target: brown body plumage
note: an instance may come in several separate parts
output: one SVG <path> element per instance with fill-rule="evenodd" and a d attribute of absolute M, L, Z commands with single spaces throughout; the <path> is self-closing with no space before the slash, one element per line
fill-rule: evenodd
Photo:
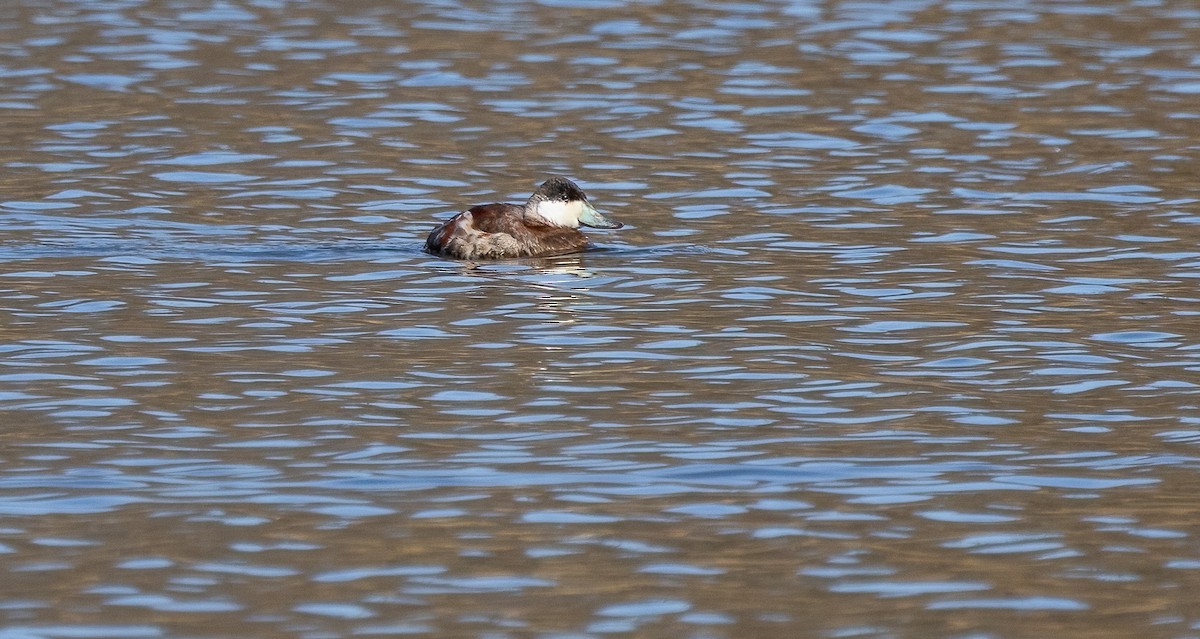
<path fill-rule="evenodd" d="M 425 249 L 432 254 L 459 259 L 489 259 L 550 256 L 581 251 L 590 245 L 589 239 L 577 229 L 580 224 L 601 228 L 619 228 L 621 224 L 607 219 L 595 210 L 577 185 L 565 178 L 555 177 L 547 181 L 533 194 L 525 205 L 498 203 L 476 206 L 456 215 L 433 230 L 426 241 Z"/>
<path fill-rule="evenodd" d="M 433 231 L 426 242 L 426 250 L 434 254 L 461 259 L 488 259 L 558 255 L 580 251 L 587 247 L 589 242 L 586 236 L 576 228 L 557 227 L 523 219 L 524 207 L 514 204 L 494 203 L 474 207 L 453 217 Z"/>

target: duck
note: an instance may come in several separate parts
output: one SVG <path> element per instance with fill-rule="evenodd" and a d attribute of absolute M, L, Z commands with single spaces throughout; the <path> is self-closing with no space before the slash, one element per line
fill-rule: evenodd
<path fill-rule="evenodd" d="M 591 245 L 589 238 L 579 230 L 580 226 L 602 229 L 617 229 L 624 225 L 606 217 L 596 210 L 578 185 L 566 177 L 553 176 L 540 185 L 524 204 L 494 203 L 475 206 L 455 215 L 434 229 L 426 240 L 425 249 L 429 254 L 463 260 L 472 260 L 554 256 L 582 251 Z"/>

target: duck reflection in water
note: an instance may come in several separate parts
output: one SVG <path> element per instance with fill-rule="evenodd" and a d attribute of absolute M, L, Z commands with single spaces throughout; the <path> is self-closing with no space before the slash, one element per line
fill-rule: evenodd
<path fill-rule="evenodd" d="M 588 238 L 579 229 L 580 225 L 595 228 L 613 229 L 623 227 L 621 223 L 608 219 L 593 207 L 584 193 L 575 183 L 565 177 L 555 176 L 543 183 L 524 204 L 496 203 L 475 206 L 452 217 L 431 232 L 425 244 L 425 250 L 434 255 L 468 260 L 555 256 L 582 251 L 590 245 Z"/>

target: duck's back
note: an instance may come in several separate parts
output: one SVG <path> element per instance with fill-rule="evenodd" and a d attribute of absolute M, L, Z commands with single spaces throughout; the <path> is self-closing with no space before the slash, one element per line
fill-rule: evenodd
<path fill-rule="evenodd" d="M 513 204 L 495 203 L 474 207 L 449 219 L 430 234 L 424 247 L 429 253 L 460 259 L 486 259 L 559 255 L 579 251 L 589 245 L 586 236 L 577 229 L 551 226 L 528 222 L 524 219 L 523 207 Z"/>

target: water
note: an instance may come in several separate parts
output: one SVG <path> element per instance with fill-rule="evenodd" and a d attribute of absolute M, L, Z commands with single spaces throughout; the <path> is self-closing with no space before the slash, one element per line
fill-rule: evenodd
<path fill-rule="evenodd" d="M 226 3 L 132 0 L 121 2 L 14 2 L 1 9 L 0 111 L 6 130 L 0 189 L 0 422 L 0 638 L 433 636 L 438 637 L 1198 637 L 1200 358 L 1196 184 L 1200 15 L 1189 3 L 783 2 Z M 570 174 L 625 230 L 591 233 L 599 248 L 580 255 L 473 265 L 433 258 L 418 249 L 436 222 L 473 203 L 523 199 L 542 178 Z"/>

